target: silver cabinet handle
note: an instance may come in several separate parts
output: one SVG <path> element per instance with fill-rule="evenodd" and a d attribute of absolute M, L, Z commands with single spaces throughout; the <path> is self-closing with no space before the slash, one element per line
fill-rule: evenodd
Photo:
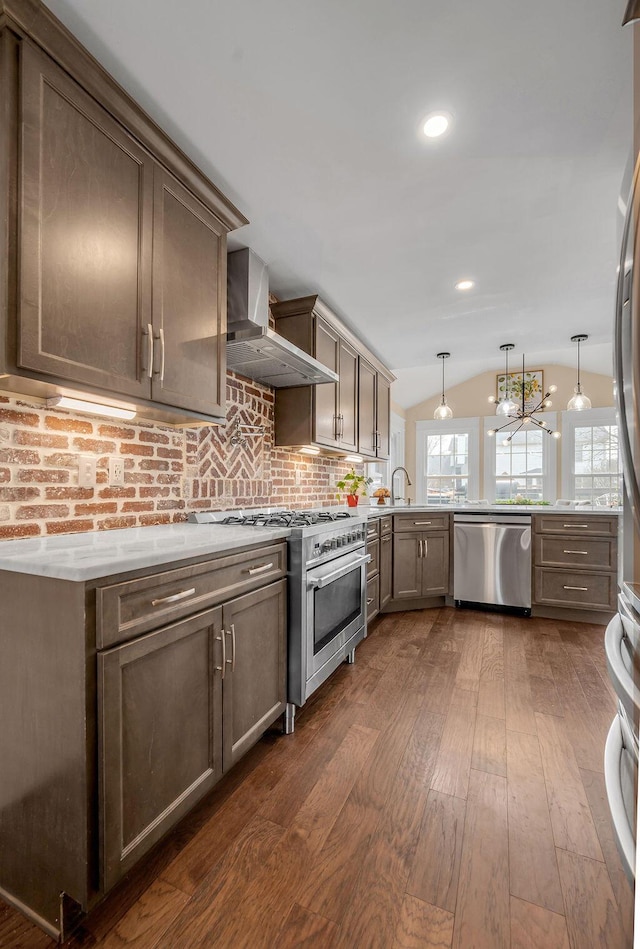
<path fill-rule="evenodd" d="M 421 538 L 419 541 L 419 552 L 418 554 L 419 558 L 423 558 L 423 541 Z"/>
<path fill-rule="evenodd" d="M 142 331 L 142 335 L 147 337 L 147 355 L 146 364 L 143 368 L 149 378 L 151 378 L 153 373 L 153 331 L 152 326 L 149 322 Z"/>
<path fill-rule="evenodd" d="M 372 602 L 373 604 L 374 599 L 372 596 L 371 598 L 367 598 L 367 606 L 371 605 Z"/>
<path fill-rule="evenodd" d="M 220 636 L 216 636 L 216 641 L 221 641 L 222 655 L 221 666 L 216 666 L 216 671 L 221 672 L 221 679 L 225 679 L 225 670 L 227 661 L 226 658 L 226 643 L 225 632 L 223 628 Z"/>
<path fill-rule="evenodd" d="M 576 550 L 567 549 L 562 552 L 565 554 L 571 554 L 588 555 L 588 551 Z"/>
<path fill-rule="evenodd" d="M 622 793 L 620 777 L 620 763 L 625 745 L 618 716 L 616 714 L 610 728 L 605 744 L 604 765 L 606 792 L 616 835 L 620 844 L 623 858 L 629 878 L 633 878 L 635 867 L 635 846 L 634 835 L 628 818 Z"/>
<path fill-rule="evenodd" d="M 226 654 L 225 656 L 226 665 L 227 664 L 231 665 L 231 670 L 232 674 L 235 670 L 236 656 L 236 650 L 235 627 L 233 623 L 232 623 L 228 631 L 223 631 L 223 637 L 227 635 L 231 636 L 231 659 L 226 659 Z"/>
<path fill-rule="evenodd" d="M 564 524 L 563 527 L 568 529 L 581 528 L 588 529 L 590 525 L 586 524 Z"/>
<path fill-rule="evenodd" d="M 158 605 L 176 602 L 196 594 L 196 588 L 192 588 L 188 590 L 181 591 L 175 594 L 160 598 L 151 601 L 152 606 L 158 606 Z"/>
<path fill-rule="evenodd" d="M 415 521 L 412 523 L 416 526 L 427 526 L 432 524 L 432 521 Z"/>
<path fill-rule="evenodd" d="M 160 361 L 159 380 L 161 384 L 164 381 L 165 367 L 165 339 L 163 327 L 160 327 L 155 338 L 159 340 L 160 344 Z"/>
<path fill-rule="evenodd" d="M 574 586 L 565 585 L 562 587 L 566 590 L 575 591 L 588 592 L 588 588 L 586 587 Z"/>
<path fill-rule="evenodd" d="M 268 562 L 252 568 L 247 568 L 246 572 L 251 576 L 257 574 L 261 573 L 271 568 L 274 566 L 273 562 Z"/>

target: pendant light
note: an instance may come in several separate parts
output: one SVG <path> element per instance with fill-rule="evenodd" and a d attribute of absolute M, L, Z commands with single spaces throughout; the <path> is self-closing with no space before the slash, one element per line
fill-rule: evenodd
<path fill-rule="evenodd" d="M 447 403 L 445 393 L 445 378 L 444 361 L 452 355 L 448 352 L 442 352 L 437 354 L 437 358 L 442 360 L 442 389 L 441 402 L 434 412 L 434 420 L 447 420 L 453 417 L 453 411 Z"/>
<path fill-rule="evenodd" d="M 501 351 L 505 353 L 505 397 L 497 402 L 496 411 L 496 415 L 506 417 L 514 415 L 518 411 L 518 406 L 510 396 L 510 380 L 508 358 L 509 352 L 515 348 L 515 344 L 510 343 L 508 344 L 503 344 L 499 347 Z M 490 396 L 489 401 L 494 404 L 497 400 L 494 396 Z"/>
<path fill-rule="evenodd" d="M 584 334 L 579 334 L 571 337 L 571 341 L 577 343 L 577 383 L 574 389 L 574 394 L 567 404 L 567 410 L 572 411 L 581 411 L 590 409 L 592 407 L 590 399 L 582 392 L 582 388 L 580 380 L 580 344 L 588 339 L 588 335 Z"/>

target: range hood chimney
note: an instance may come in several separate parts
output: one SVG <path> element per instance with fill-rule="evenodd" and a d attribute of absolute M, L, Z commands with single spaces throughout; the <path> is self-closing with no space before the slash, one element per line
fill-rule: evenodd
<path fill-rule="evenodd" d="M 275 388 L 283 388 L 338 381 L 338 375 L 305 352 L 269 328 L 268 275 L 266 264 L 247 247 L 228 254 L 227 331 L 227 367 L 233 371 Z"/>

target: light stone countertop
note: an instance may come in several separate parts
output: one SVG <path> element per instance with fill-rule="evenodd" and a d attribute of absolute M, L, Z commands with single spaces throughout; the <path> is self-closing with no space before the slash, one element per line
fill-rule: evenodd
<path fill-rule="evenodd" d="M 398 504 L 394 506 L 373 504 L 371 505 L 359 505 L 354 510 L 370 518 L 401 513 L 406 514 L 427 512 L 432 513 L 461 513 L 473 515 L 494 514 L 539 514 L 569 516 L 567 515 L 621 515 L 622 508 L 558 505 L 513 505 L 507 504 L 469 505 L 414 505 Z"/>
<path fill-rule="evenodd" d="M 0 570 L 77 581 L 85 581 L 154 566 L 168 566 L 180 561 L 201 556 L 220 554 L 256 544 L 267 544 L 289 536 L 289 528 L 240 527 L 231 525 L 201 525 L 180 523 L 175 524 L 78 533 L 26 539 L 0 541 Z"/>

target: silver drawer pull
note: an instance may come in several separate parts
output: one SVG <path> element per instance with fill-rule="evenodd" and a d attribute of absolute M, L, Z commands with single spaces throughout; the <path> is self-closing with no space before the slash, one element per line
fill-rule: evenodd
<path fill-rule="evenodd" d="M 416 526 L 427 526 L 432 524 L 432 521 L 415 521 L 412 523 Z"/>
<path fill-rule="evenodd" d="M 196 593 L 196 588 L 191 588 L 191 589 L 179 592 L 175 594 L 152 600 L 152 606 L 171 603 L 184 599 L 193 595 Z"/>
<path fill-rule="evenodd" d="M 564 554 L 571 554 L 588 555 L 588 551 L 576 550 L 575 550 L 568 549 L 563 551 Z"/>
<path fill-rule="evenodd" d="M 250 576 L 253 575 L 264 572 L 264 571 L 274 567 L 273 561 L 269 563 L 266 563 L 252 568 L 248 568 L 247 571 Z"/>
<path fill-rule="evenodd" d="M 564 585 L 563 589 L 567 590 L 574 591 L 588 592 L 588 588 L 584 587 L 574 586 Z"/>
<path fill-rule="evenodd" d="M 566 528 L 570 529 L 577 528 L 581 528 L 588 529 L 590 525 L 586 524 L 564 524 L 563 527 Z"/>
<path fill-rule="evenodd" d="M 373 596 L 372 598 L 367 598 L 367 605 L 370 605 L 374 600 Z"/>

